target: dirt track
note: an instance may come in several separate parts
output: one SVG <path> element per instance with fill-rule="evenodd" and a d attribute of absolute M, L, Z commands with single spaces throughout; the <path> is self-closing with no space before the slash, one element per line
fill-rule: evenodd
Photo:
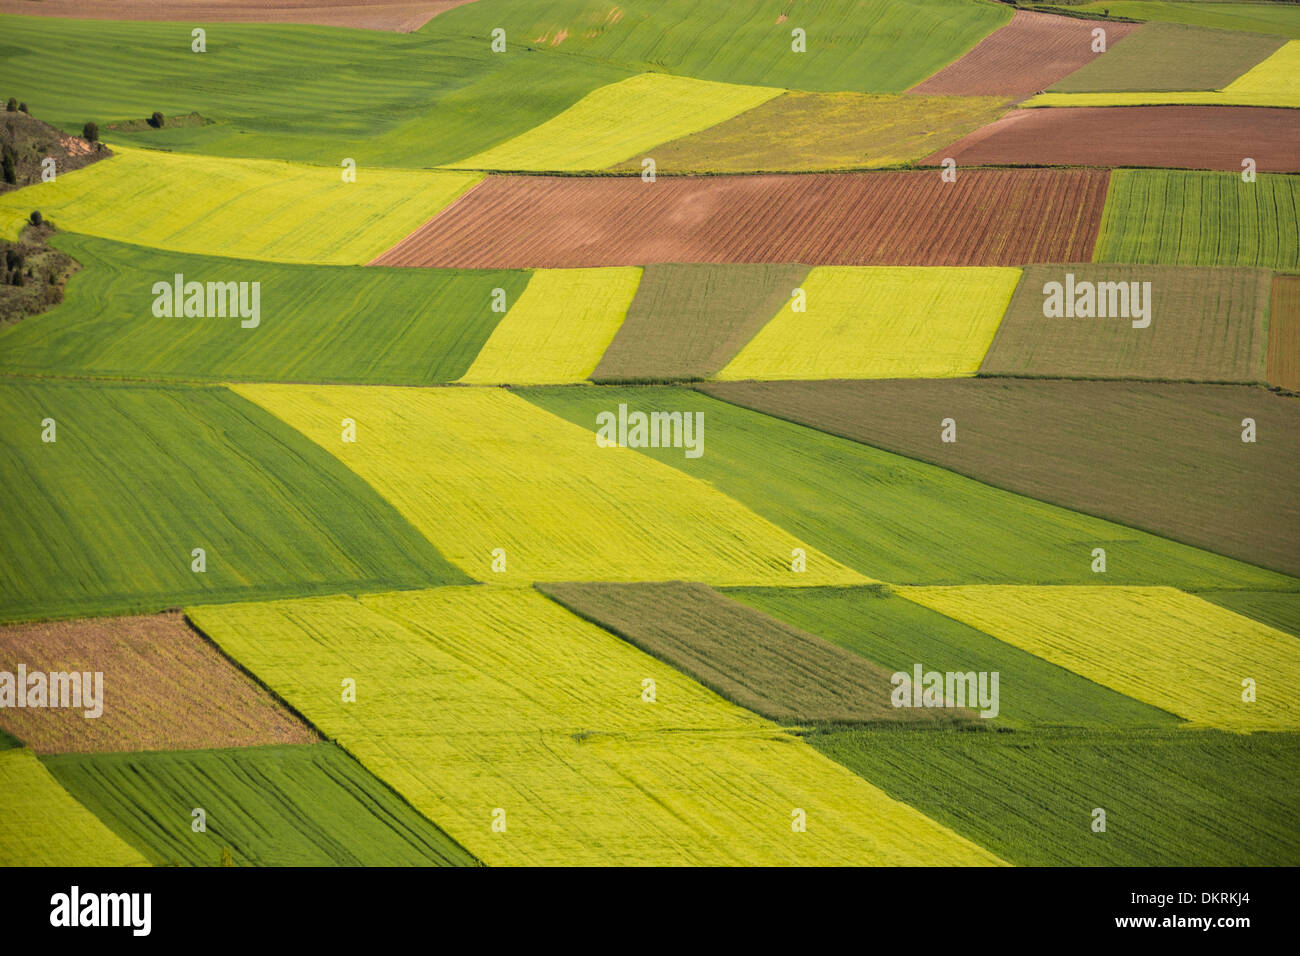
<path fill-rule="evenodd" d="M 1017 265 L 1030 262 L 1091 261 L 1109 176 L 1103 170 L 970 170 L 946 184 L 935 171 L 660 179 L 650 184 L 636 178 L 490 177 L 371 264 L 404 266 L 544 268 L 632 265 L 668 262 L 752 262 L 860 265 Z"/>
<path fill-rule="evenodd" d="M 413 32 L 436 15 L 472 0 L 395 0 L 391 2 L 369 2 L 365 0 L 204 0 L 195 3 L 184 0 L 28 0 L 0 0 L 0 13 L 96 19 L 201 22 L 244 22 L 312 24 L 404 32 Z"/>
<path fill-rule="evenodd" d="M 1090 107 L 1023 109 L 1015 111 L 926 158 L 925 163 L 937 165 L 950 156 L 961 166 L 990 165 L 1081 165 L 1107 167 L 1136 166 L 1241 171 L 1243 157 L 1255 158 L 1259 172 L 1300 172 L 1300 109 L 1204 106 L 1145 106 L 1141 107 Z"/>
<path fill-rule="evenodd" d="M 908 91 L 912 93 L 934 95 L 1004 95 L 1023 98 L 1039 92 L 1093 60 L 1098 54 L 1092 53 L 1092 29 L 1100 27 L 1106 30 L 1108 47 L 1138 28 L 1139 24 L 1087 20 L 1017 10 L 1008 25 L 990 34 L 963 57 Z"/>

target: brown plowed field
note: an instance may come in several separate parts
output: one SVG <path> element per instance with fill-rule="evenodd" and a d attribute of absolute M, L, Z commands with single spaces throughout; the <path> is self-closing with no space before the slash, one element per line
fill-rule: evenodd
<path fill-rule="evenodd" d="M 85 707 L 0 707 L 0 726 L 38 753 L 197 749 L 284 743 L 311 743 L 320 738 L 188 625 L 180 612 L 156 615 L 24 624 L 0 628 L 0 671 L 16 674 L 21 663 L 29 673 L 53 671 L 103 673 L 103 705 L 100 717 L 85 717 Z"/>
<path fill-rule="evenodd" d="M 89 19 L 176 21 L 189 22 L 245 22 L 311 24 L 404 32 L 414 31 L 438 14 L 472 0 L 398 0 L 394 2 L 371 2 L 367 0 L 206 0 L 191 2 L 182 0 L 0 0 L 0 13 L 67 17 Z"/>
<path fill-rule="evenodd" d="M 1023 98 L 1046 89 L 1054 83 L 1100 56 L 1092 52 L 1092 29 L 1102 26 L 1107 32 L 1108 48 L 1137 28 L 1140 24 L 1094 21 L 1017 10 L 1008 25 L 992 33 L 961 58 L 907 92 L 934 95 L 1005 95 Z"/>
<path fill-rule="evenodd" d="M 1110 174 L 1101 170 L 987 170 L 959 171 L 956 182 L 944 184 L 936 171 L 915 171 L 658 179 L 500 176 L 488 178 L 371 264 L 471 268 L 549 268 L 631 265 L 671 262 L 777 262 L 825 265 L 1017 265 L 1034 262 L 1091 261 Z"/>
<path fill-rule="evenodd" d="M 1061 165 L 1110 167 L 1131 166 L 1240 171 L 1243 156 L 1255 158 L 1259 172 L 1300 172 L 1300 109 L 1205 106 L 1142 106 L 1021 109 L 1009 114 L 931 155 L 923 163 L 939 165 L 946 156 L 955 159 L 959 167 L 985 165 Z"/>
<path fill-rule="evenodd" d="M 1272 289 L 1268 345 L 1266 364 L 1266 377 L 1269 384 L 1300 393 L 1300 276 L 1275 276 Z"/>

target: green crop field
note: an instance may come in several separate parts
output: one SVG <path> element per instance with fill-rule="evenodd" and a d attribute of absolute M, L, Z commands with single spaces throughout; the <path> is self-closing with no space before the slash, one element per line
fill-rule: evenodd
<path fill-rule="evenodd" d="M 466 581 L 375 492 L 321 449 L 259 408 L 222 389 L 149 386 L 103 386 L 8 379 L 0 383 L 0 432 L 7 453 L 0 459 L 0 480 L 21 505 L 0 511 L 0 620 L 160 610 L 183 602 L 432 585 Z M 204 549 L 205 571 L 193 571 L 195 548 Z M 41 441 L 47 418 L 54 420 L 54 443 Z"/>
<path fill-rule="evenodd" d="M 318 744 L 204 750 L 57 756 L 43 758 L 48 769 L 64 787 L 155 865 L 220 866 L 224 850 L 236 866 L 397 866 L 474 865 L 475 859 L 337 746 Z M 193 809 L 202 809 L 205 831 L 195 833 Z"/>
<path fill-rule="evenodd" d="M 1225 30 L 1237 30 L 1268 34 L 1300 39 L 1300 10 L 1286 3 L 1261 2 L 1207 2 L 1200 0 L 1096 0 L 1081 6 L 1071 6 L 1070 10 L 1093 14 L 1106 10 L 1112 15 L 1148 21 L 1188 24 Z"/>
<path fill-rule="evenodd" d="M 292 160 L 335 168 L 348 157 L 358 162 L 358 186 L 372 167 L 428 167 L 463 159 L 535 126 L 566 109 L 594 89 L 636 72 L 586 59 L 544 56 L 517 43 L 504 54 L 492 54 L 486 29 L 480 37 L 424 32 L 404 35 L 308 26 L 254 24 L 207 24 L 207 53 L 192 53 L 189 27 L 176 24 L 0 16 L 6 56 L 0 57 L 0 87 L 27 102 L 34 115 L 78 135 L 85 121 L 97 121 L 106 140 L 207 155 Z M 199 112 L 210 124 L 116 132 L 110 124 L 147 118 L 156 110 L 169 117 Z"/>
<path fill-rule="evenodd" d="M 778 88 L 721 83 L 655 73 L 643 73 L 595 90 L 566 111 L 504 143 L 450 165 L 462 169 L 542 171 L 601 170 L 635 156 L 646 151 L 665 142 L 703 130 L 752 109 L 784 92 Z"/>
<path fill-rule="evenodd" d="M 738 601 L 871 660 L 889 671 L 911 673 L 918 662 L 926 672 L 999 672 L 999 711 L 995 717 L 978 719 L 994 726 L 1030 727 L 1089 726 L 1102 728 L 1175 726 L 1181 722 L 1176 716 L 1100 685 L 957 620 L 875 587 L 798 589 L 729 589 L 724 593 Z"/>
<path fill-rule="evenodd" d="M 671 582 L 643 584 L 576 583 L 539 585 L 541 591 L 581 617 L 591 621 L 681 671 L 727 699 L 772 720 L 788 725 L 821 722 L 852 724 L 896 720 L 923 720 L 947 717 L 947 712 L 901 710 L 891 706 L 889 672 L 816 636 L 744 606 L 702 585 Z M 961 719 L 972 719 L 969 710 L 954 715 Z"/>
<path fill-rule="evenodd" d="M 660 173 L 758 172 L 776 170 L 803 171 L 883 167 L 910 164 L 992 121 L 1006 111 L 1008 101 L 995 97 L 934 97 L 910 95 L 883 96 L 866 94 L 788 92 L 705 130 L 660 144 L 647 154 L 652 156 Z M 641 170 L 640 155 L 614 168 L 629 171 Z"/>
<path fill-rule="evenodd" d="M 54 867 L 59 866 L 146 866 L 146 859 L 69 794 L 30 751 L 20 748 L 0 749 L 0 866 Z"/>
<path fill-rule="evenodd" d="M 997 863 L 997 859 L 878 791 L 768 722 L 737 707 L 620 639 L 582 620 L 530 589 L 476 587 L 394 594 L 356 600 L 343 597 L 191 609 L 191 616 L 227 651 L 264 676 L 268 684 L 475 855 L 489 864 L 742 864 Z M 791 838 L 791 808 L 803 808 L 814 825 L 795 842 Z M 338 674 L 355 675 L 357 700 L 339 703 Z"/>
<path fill-rule="evenodd" d="M 790 300 L 793 291 L 810 271 L 801 265 L 694 264 L 658 264 L 645 267 L 637 293 L 617 334 L 604 352 L 591 377 L 595 382 L 664 381 L 709 377 L 718 371 Z"/>
<path fill-rule="evenodd" d="M 1253 266 L 1281 270 L 1300 270 L 1300 176 L 1261 174 L 1250 184 L 1234 173 L 1163 170 L 1116 170 L 1112 175 L 1093 261 L 1212 266 Z"/>
<path fill-rule="evenodd" d="M 638 71 L 649 69 L 719 81 L 807 90 L 900 93 L 957 59 L 984 36 L 1009 21 L 1012 12 L 1001 5 L 954 0 L 823 0 L 804 9 L 757 11 L 750 0 L 718 0 L 704 5 L 692 0 L 628 0 L 615 6 L 601 0 L 556 0 L 541 7 L 531 0 L 499 0 L 490 4 L 470 3 L 434 18 L 420 31 L 422 35 L 488 37 L 494 28 L 504 29 L 508 38 L 543 52 L 553 61 L 599 62 Z M 792 51 L 792 29 L 806 30 L 806 53 Z"/>
<path fill-rule="evenodd" d="M 795 311 L 795 300 L 785 305 L 715 377 L 725 380 L 946 377 L 975 374 L 990 344 L 1019 280 L 1020 270 L 1009 268 L 885 267 L 816 267 L 804 279 L 805 311 Z"/>
<path fill-rule="evenodd" d="M 816 735 L 807 738 L 814 747 L 851 768 L 895 798 L 906 801 L 1015 864 L 1033 866 L 1294 866 L 1300 863 L 1300 811 L 1294 798 L 1295 774 L 1300 762 L 1300 734 L 1256 734 L 1246 738 L 1216 731 L 1015 733 L 1011 734 L 932 733 L 923 735 L 860 730 Z M 1092 831 L 1095 809 L 1105 810 L 1105 833 Z"/>
<path fill-rule="evenodd" d="M 1057 378 L 1139 379 L 1264 384 L 1268 336 L 1271 275 L 1265 270 L 1080 264 L 1027 267 L 979 370 L 982 375 Z M 1055 283 L 1061 306 L 1048 317 L 1048 283 Z M 1080 317 L 1080 304 L 1090 314 Z"/>
<path fill-rule="evenodd" d="M 167 252 L 75 235 L 58 235 L 54 243 L 82 263 L 61 306 L 0 331 L 0 346 L 7 371 L 198 381 L 276 381 L 400 384 L 429 384 L 453 381 L 465 373 L 503 316 L 491 310 L 493 290 L 501 287 L 512 305 L 530 281 L 525 271 L 414 270 L 272 264 Z M 155 281 L 173 284 L 176 273 L 197 282 L 260 282 L 260 316 L 257 328 L 243 328 L 239 317 L 174 318 L 154 316 L 150 291 Z"/>
<path fill-rule="evenodd" d="M 1104 547 L 1109 555 L 1108 583 L 1167 584 L 1183 587 L 1291 587 L 1295 580 L 1105 521 L 998 490 L 938 468 L 675 388 L 574 387 L 520 390 L 529 401 L 593 431 L 597 411 L 626 403 L 630 410 L 703 412 L 707 433 L 706 454 L 686 459 L 680 449 L 644 448 L 636 450 L 702 480 L 835 559 L 874 579 L 897 583 L 1097 583 L 1091 568 L 1093 548 Z M 811 575 L 816 566 L 810 552 L 807 572 L 769 583 L 784 585 Z M 941 423 L 934 421 L 932 434 L 938 443 Z"/>
<path fill-rule="evenodd" d="M 261 160 L 229 160 L 119 147 L 115 156 L 45 183 L 0 196 L 0 235 L 13 239 L 34 208 L 63 229 L 156 248 L 250 259 L 325 264 L 363 264 L 385 251 L 477 182 L 480 174 L 442 171 L 377 170 L 358 173 L 356 182 L 343 182 L 341 169 Z"/>
<path fill-rule="evenodd" d="M 1277 51 L 1286 41 L 1280 37 L 1245 33 L 1233 33 L 1172 24 L 1155 23 L 1136 31 L 1110 50 L 1050 87 L 1050 91 L 1056 93 L 1220 90 Z"/>
<path fill-rule="evenodd" d="M 1300 453 L 1300 403 L 1258 388 L 1188 384 L 982 379 L 967 380 L 783 383 L 711 383 L 700 388 L 720 399 L 945 468 L 994 486 L 1114 521 L 1291 575 L 1272 577 L 1270 587 L 1300 591 L 1300 503 L 1293 492 L 1291 476 Z M 937 440 L 938 422 L 952 416 L 959 440 L 948 444 Z M 1242 420 L 1254 419 L 1258 441 L 1242 442 Z M 882 407 L 894 410 L 889 417 L 877 413 Z"/>

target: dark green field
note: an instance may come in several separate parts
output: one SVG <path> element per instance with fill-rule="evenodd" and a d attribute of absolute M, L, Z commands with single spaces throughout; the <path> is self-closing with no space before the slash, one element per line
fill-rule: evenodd
<path fill-rule="evenodd" d="M 0 509 L 0 621 L 154 611 L 183 604 L 467 582 L 397 511 L 330 454 L 261 409 L 224 389 L 80 384 L 8 379 L 0 381 L 0 431 L 7 454 L 0 458 L 0 482 L 20 505 Z M 55 419 L 57 442 L 42 443 L 43 420 Z M 192 571 L 194 548 L 206 551 L 206 572 Z"/>
<path fill-rule="evenodd" d="M 704 378 L 717 373 L 789 300 L 808 272 L 808 267 L 797 265 L 768 265 L 658 264 L 645 267 L 637 293 L 623 323 L 590 378 L 599 382 L 665 381 Z"/>
<path fill-rule="evenodd" d="M 1027 267 L 979 371 L 983 375 L 1062 378 L 1134 379 L 1264 384 L 1268 336 L 1271 275 L 1265 270 L 1118 265 L 1071 264 Z M 1079 283 L 1093 283 L 1104 301 L 1108 317 L 1045 316 L 1045 285 L 1051 282 L 1066 286 L 1067 275 L 1074 275 L 1077 302 Z M 1133 313 L 1137 302 L 1150 313 L 1143 318 Z M 1129 315 L 1109 316 L 1127 302 Z M 1105 289 L 1102 283 L 1122 284 L 1125 291 Z M 1132 323 L 1148 321 L 1147 327 L 1135 328 Z M 1137 282 L 1138 300 L 1130 298 Z"/>
<path fill-rule="evenodd" d="M 901 597 L 885 594 L 874 588 L 759 588 L 726 590 L 729 597 L 880 664 L 887 672 L 902 671 L 911 673 L 915 664 L 940 672 L 997 671 L 1000 675 L 998 716 L 978 720 L 991 726 L 1174 726 L 1182 721 L 1173 715 L 1099 685 L 960 622 Z"/>
<path fill-rule="evenodd" d="M 1300 576 L 1300 506 L 1294 493 L 1294 467 L 1300 456 L 1300 403 L 1257 388 L 1207 385 L 1005 380 L 881 381 L 797 383 L 713 383 L 700 387 L 713 396 L 947 468 L 997 487 L 1103 517 L 1291 575 Z M 957 442 L 940 442 L 940 422 L 950 416 L 957 424 Z M 1256 419 L 1256 443 L 1242 443 L 1242 420 Z M 1269 588 L 1300 589 L 1300 582 L 1295 577 L 1271 580 Z"/>
<path fill-rule="evenodd" d="M 1296 778 L 1300 771 L 1300 734 L 1259 734 L 1244 736 L 1215 731 L 1115 732 L 1047 732 L 988 734 L 941 732 L 922 734 L 861 730 L 810 735 L 811 745 L 864 776 L 869 781 L 1015 864 L 1045 866 L 1292 866 L 1300 864 L 1300 803 L 1296 799 Z M 1105 809 L 1106 832 L 1092 831 L 1094 808 Z"/>
<path fill-rule="evenodd" d="M 337 746 L 320 744 L 210 750 L 53 756 L 42 759 L 61 785 L 156 865 L 219 866 L 224 849 L 230 850 L 230 863 L 239 866 L 419 866 L 474 865 L 475 859 Z M 206 833 L 192 831 L 194 808 L 205 811 Z"/>
<path fill-rule="evenodd" d="M 704 585 L 672 582 L 639 584 L 570 583 L 538 585 L 540 590 L 578 615 L 597 624 L 702 683 L 720 695 L 763 716 L 788 725 L 827 722 L 854 724 L 885 721 L 927 721 L 974 718 L 969 710 L 905 709 L 891 706 L 890 672 L 860 656 L 722 595 Z"/>

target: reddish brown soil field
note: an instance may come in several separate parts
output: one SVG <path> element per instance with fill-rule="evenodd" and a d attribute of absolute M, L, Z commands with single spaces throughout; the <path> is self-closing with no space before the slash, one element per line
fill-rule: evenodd
<path fill-rule="evenodd" d="M 1266 372 L 1267 383 L 1300 394 L 1300 276 L 1275 276 L 1272 288 Z"/>
<path fill-rule="evenodd" d="M 1240 171 L 1243 156 L 1255 158 L 1259 172 L 1291 172 L 1300 170 L 1300 109 L 1202 106 L 1144 106 L 1140 107 L 1089 107 L 1018 109 L 928 157 L 923 163 L 939 165 L 946 156 L 955 159 L 959 167 L 985 165 L 1074 165 L 1108 167 L 1131 166 Z"/>
<path fill-rule="evenodd" d="M 934 95 L 1003 95 L 1024 98 L 1046 89 L 1054 83 L 1090 62 L 1098 55 L 1092 52 L 1092 29 L 1099 27 L 1106 29 L 1108 48 L 1141 25 L 1139 24 L 1094 21 L 1017 10 L 1008 25 L 992 33 L 963 57 L 907 92 Z"/>
<path fill-rule="evenodd" d="M 751 262 L 856 265 L 1016 265 L 1033 262 L 1091 261 L 1110 174 L 1100 170 L 990 170 L 959 171 L 956 182 L 944 183 L 934 171 L 659 179 L 655 184 L 632 178 L 491 176 L 371 264 L 397 266 L 544 268 L 631 265 L 671 262 Z"/>
<path fill-rule="evenodd" d="M 195 749 L 317 741 L 318 736 L 186 624 L 181 613 L 17 625 L 0 628 L 0 671 L 17 675 L 20 663 L 30 673 L 55 671 L 102 672 L 103 703 L 100 717 L 85 717 L 86 707 L 0 707 L 0 726 L 38 753 Z"/>
<path fill-rule="evenodd" d="M 207 0 L 192 3 L 185 0 L 0 0 L 0 13 L 69 17 L 90 19 L 283 23 L 326 25 L 403 32 L 414 31 L 438 14 L 472 0 L 403 0 L 372 2 L 368 0 Z"/>

